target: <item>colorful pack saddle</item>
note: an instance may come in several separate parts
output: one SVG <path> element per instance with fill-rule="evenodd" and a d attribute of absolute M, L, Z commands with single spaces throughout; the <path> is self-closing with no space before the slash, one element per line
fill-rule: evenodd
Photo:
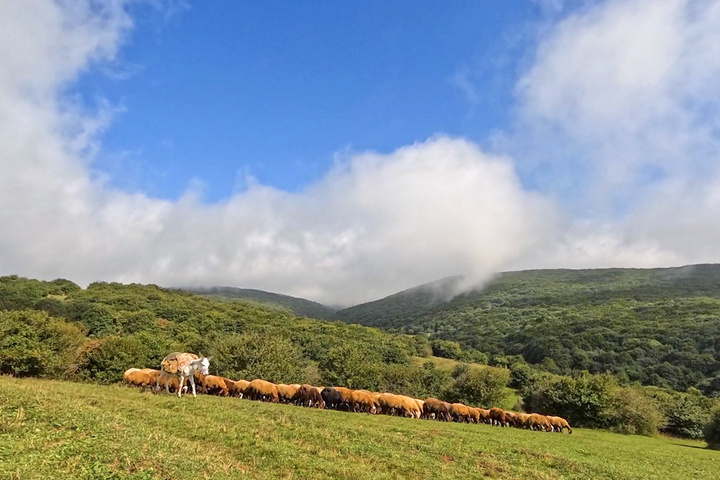
<path fill-rule="evenodd" d="M 176 374 L 192 361 L 200 358 L 196 355 L 191 353 L 175 352 L 170 354 L 162 361 L 161 366 L 162 370 L 171 374 Z"/>

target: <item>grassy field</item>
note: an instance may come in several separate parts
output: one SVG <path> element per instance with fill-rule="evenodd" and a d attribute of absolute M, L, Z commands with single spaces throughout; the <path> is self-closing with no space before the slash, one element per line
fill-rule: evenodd
<path fill-rule="evenodd" d="M 0 377 L 0 479 L 164 479 L 231 478 L 450 479 L 483 478 L 514 479 L 720 479 L 720 452 L 706 450 L 703 443 L 667 439 L 626 436 L 577 428 L 572 436 L 478 425 L 456 424 L 312 409 L 206 396 L 177 398 L 162 394 L 155 395 L 124 387 Z"/>

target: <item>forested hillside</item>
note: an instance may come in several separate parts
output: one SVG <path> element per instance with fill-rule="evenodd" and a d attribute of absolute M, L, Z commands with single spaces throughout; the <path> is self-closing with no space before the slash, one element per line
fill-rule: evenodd
<path fill-rule="evenodd" d="M 463 294 L 446 302 L 436 295 L 430 285 L 414 289 L 374 302 L 339 311 L 337 319 L 415 334 L 428 334 L 433 338 L 457 341 L 464 347 L 471 347 L 494 357 L 496 361 L 503 362 L 502 357 L 520 355 L 528 362 L 551 372 L 566 373 L 573 371 L 610 372 L 625 380 L 683 390 L 694 386 L 709 394 L 720 393 L 720 265 L 698 265 L 689 267 L 656 269 L 544 270 L 505 273 L 497 276 L 481 290 Z"/>
<path fill-rule="evenodd" d="M 249 300 L 254 301 L 266 307 L 275 308 L 281 307 L 285 309 L 289 312 L 297 316 L 320 319 L 333 319 L 336 310 L 316 302 L 300 298 L 253 289 L 238 288 L 230 287 L 210 287 L 206 288 L 192 288 L 182 289 L 188 292 L 203 296 L 220 300 Z"/>

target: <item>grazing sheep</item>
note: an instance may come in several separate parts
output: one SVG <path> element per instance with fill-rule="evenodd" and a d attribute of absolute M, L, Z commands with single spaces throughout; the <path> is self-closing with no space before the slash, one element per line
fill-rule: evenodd
<path fill-rule="evenodd" d="M 450 407 L 450 413 L 454 421 L 462 423 L 465 422 L 470 422 L 470 412 L 468 407 L 461 403 L 453 403 Z"/>
<path fill-rule="evenodd" d="M 516 427 L 521 428 L 530 428 L 529 420 L 531 415 L 527 413 L 523 413 L 521 412 L 516 414 L 517 416 Z"/>
<path fill-rule="evenodd" d="M 421 412 L 417 403 L 410 397 L 400 395 L 396 395 L 388 393 L 383 393 L 378 398 L 378 402 L 384 414 L 401 416 L 415 418 L 420 418 Z"/>
<path fill-rule="evenodd" d="M 468 407 L 469 413 L 469 421 L 473 423 L 479 424 L 480 422 L 480 413 L 479 411 L 480 409 L 472 407 Z"/>
<path fill-rule="evenodd" d="M 510 411 L 506 411 L 505 414 L 506 425 L 516 427 L 518 427 L 519 418 L 517 413 Z"/>
<path fill-rule="evenodd" d="M 451 421 L 452 418 L 450 414 L 450 404 L 432 397 L 426 399 L 423 406 L 423 416 L 428 419 L 433 419 L 441 421 Z"/>
<path fill-rule="evenodd" d="M 501 426 L 507 426 L 506 419 L 505 411 L 497 407 L 490 408 L 490 417 L 492 425 Z"/>
<path fill-rule="evenodd" d="M 250 382 L 245 380 L 241 380 L 243 379 L 235 381 L 234 387 L 231 392 L 231 395 L 242 399 L 250 383 Z"/>
<path fill-rule="evenodd" d="M 123 376 L 123 380 L 130 385 L 139 387 L 144 388 L 152 385 L 152 377 L 147 373 L 139 369 L 135 368 L 131 368 L 124 372 Z"/>
<path fill-rule="evenodd" d="M 279 384 L 276 385 L 279 397 L 280 403 L 291 403 L 293 397 L 300 388 L 300 385 L 295 384 L 293 385 Z"/>
<path fill-rule="evenodd" d="M 211 375 L 206 375 L 198 374 L 199 380 L 201 386 L 201 390 L 203 393 L 223 396 L 229 396 L 229 389 L 222 377 Z"/>
<path fill-rule="evenodd" d="M 293 404 L 300 406 L 314 407 L 322 409 L 326 407 L 320 391 L 316 387 L 309 385 L 302 385 L 295 393 L 291 399 Z"/>
<path fill-rule="evenodd" d="M 279 401 L 279 395 L 275 384 L 261 379 L 255 379 L 249 383 L 248 387 L 245 390 L 245 396 L 252 400 L 269 401 L 267 402 L 278 403 Z"/>
<path fill-rule="evenodd" d="M 321 392 L 321 396 L 325 402 L 326 408 L 341 410 L 350 410 L 352 403 L 352 390 L 344 387 L 327 387 Z"/>
<path fill-rule="evenodd" d="M 351 411 L 368 413 L 375 414 L 379 406 L 379 404 L 371 392 L 364 390 L 355 390 L 350 392 Z"/>
<path fill-rule="evenodd" d="M 566 419 L 561 417 L 553 416 L 546 416 L 554 432 L 563 433 L 563 428 L 567 428 L 569 434 L 572 434 L 572 429 Z"/>
<path fill-rule="evenodd" d="M 544 415 L 534 413 L 530 415 L 527 421 L 531 430 L 541 430 L 547 432 L 552 432 L 552 426 L 548 418 Z"/>

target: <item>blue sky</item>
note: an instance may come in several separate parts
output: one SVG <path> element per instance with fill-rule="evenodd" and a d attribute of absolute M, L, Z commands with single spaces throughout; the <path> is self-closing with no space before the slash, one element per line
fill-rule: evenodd
<path fill-rule="evenodd" d="M 84 286 L 94 281 L 155 283 L 164 286 L 231 286 L 262 289 L 342 306 L 368 301 L 451 275 L 466 274 L 465 288 L 478 288 L 497 272 L 533 268 L 662 267 L 720 262 L 720 0 L 534 0 L 433 2 L 295 2 L 144 0 L 28 0 L 0 3 L 0 261 L 0 273 L 44 279 L 67 278 Z"/>
<path fill-rule="evenodd" d="M 514 101 L 513 91 L 525 57 L 530 56 L 535 33 L 544 18 L 541 6 L 529 1 L 492 1 L 424 2 L 420 8 L 417 2 L 262 2 L 193 2 L 172 14 L 141 3 L 130 8 L 135 24 L 113 65 L 84 75 L 76 88 L 91 106 L 99 97 L 122 109 L 102 137 L 103 149 L 96 167 L 110 174 L 114 184 L 122 188 L 146 191 L 164 198 L 178 198 L 193 180 L 203 181 L 206 201 L 227 199 L 248 173 L 264 184 L 295 192 L 318 179 L 330 169 L 335 152 L 349 150 L 387 152 L 441 133 L 482 141 L 495 129 L 508 130 Z"/>

